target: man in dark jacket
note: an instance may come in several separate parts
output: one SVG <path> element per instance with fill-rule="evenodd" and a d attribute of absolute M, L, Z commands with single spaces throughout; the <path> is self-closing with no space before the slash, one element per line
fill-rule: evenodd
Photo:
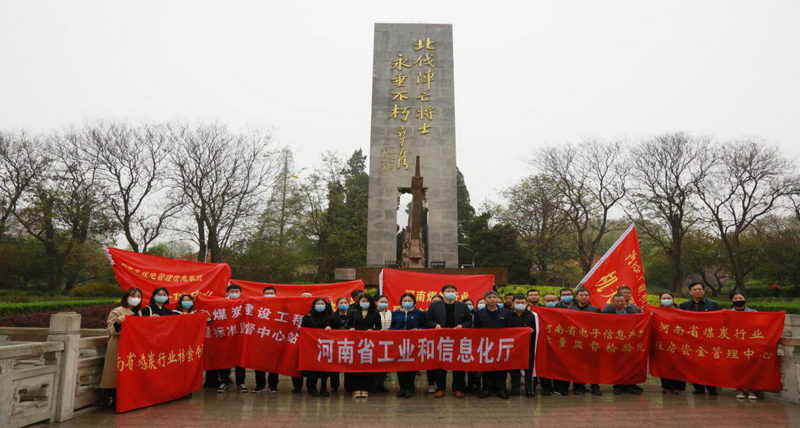
<path fill-rule="evenodd" d="M 560 294 L 559 301 L 555 307 L 569 310 L 573 310 L 576 305 L 573 298 L 573 291 L 568 288 L 562 288 L 559 293 Z M 552 380 L 553 390 L 562 396 L 569 395 L 569 388 L 570 382 L 568 381 L 554 379 Z"/>
<path fill-rule="evenodd" d="M 632 292 L 631 288 L 625 285 L 619 286 L 616 292 L 623 295 L 625 299 L 626 303 L 625 307 L 628 314 L 640 313 L 641 309 L 632 302 Z M 609 303 L 602 308 L 602 313 L 614 313 L 614 303 Z"/>
<path fill-rule="evenodd" d="M 468 328 L 472 327 L 472 315 L 467 305 L 462 302 L 456 301 L 457 295 L 457 290 L 454 285 L 448 284 L 442 288 L 443 298 L 442 302 L 433 302 L 426 313 L 428 327 L 437 329 L 444 328 Z M 465 372 L 461 371 L 453 371 L 452 376 L 453 377 L 451 386 L 455 397 L 464 399 L 466 390 Z M 435 382 L 437 387 L 437 391 L 434 395 L 435 398 L 441 398 L 445 396 L 447 371 L 445 370 L 435 370 L 433 374 Z"/>
<path fill-rule="evenodd" d="M 705 298 L 705 285 L 699 282 L 692 282 L 688 287 L 692 298 L 680 304 L 679 309 L 696 312 L 701 312 L 716 311 L 721 309 L 717 302 Z M 693 394 L 704 395 L 707 389 L 710 396 L 717 396 L 718 394 L 717 387 L 698 384 L 693 384 L 694 389 Z"/>
<path fill-rule="evenodd" d="M 635 313 L 630 311 L 627 306 L 626 297 L 621 293 L 616 293 L 612 299 L 612 303 L 613 305 L 610 311 L 605 308 L 603 309 L 602 313 L 621 315 L 625 315 Z M 620 395 L 624 393 L 636 394 L 636 395 L 640 394 L 644 391 L 636 385 L 621 384 L 613 386 L 613 391 L 615 395 Z"/>
<path fill-rule="evenodd" d="M 500 297 L 496 291 L 490 290 L 485 293 L 484 298 L 486 302 L 486 307 L 476 312 L 474 319 L 474 328 L 485 328 L 489 329 L 504 328 L 508 327 L 510 313 L 504 309 L 499 307 Z M 506 387 L 506 371 L 482 372 L 482 390 L 479 396 L 481 398 L 487 398 L 494 392 L 499 397 L 503 399 L 508 399 L 509 397 Z"/>
<path fill-rule="evenodd" d="M 526 397 L 533 397 L 535 392 L 533 381 L 533 370 L 535 343 L 535 316 L 527 307 L 529 302 L 523 294 L 518 294 L 514 296 L 513 305 L 513 312 L 509 315 L 508 327 L 527 327 L 531 329 L 530 349 L 528 366 L 525 369 L 525 393 Z M 519 395 L 521 383 L 521 373 L 519 369 L 510 371 L 511 385 L 511 390 L 509 395 Z"/>
<path fill-rule="evenodd" d="M 582 287 L 576 292 L 576 303 L 570 308 L 574 310 L 592 313 L 601 313 L 600 309 L 594 306 L 589 303 L 590 297 L 590 291 Z M 573 382 L 573 393 L 576 395 L 584 395 L 587 391 L 585 385 L 585 383 Z M 603 395 L 598 384 L 591 384 L 591 393 L 594 395 Z"/>

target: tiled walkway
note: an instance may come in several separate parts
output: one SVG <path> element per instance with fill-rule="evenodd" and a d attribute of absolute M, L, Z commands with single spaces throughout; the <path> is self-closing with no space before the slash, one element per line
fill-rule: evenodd
<path fill-rule="evenodd" d="M 800 426 L 800 405 L 772 399 L 750 402 L 736 400 L 731 390 L 725 390 L 717 397 L 662 394 L 657 378 L 644 385 L 645 393 L 639 396 L 628 395 L 614 396 L 610 387 L 603 387 L 604 396 L 556 396 L 528 398 L 522 396 L 504 400 L 495 397 L 484 399 L 471 395 L 464 399 L 456 399 L 450 394 L 439 400 L 420 392 L 411 399 L 396 399 L 396 382 L 393 377 L 387 384 L 393 392 L 372 395 L 366 400 L 356 401 L 342 391 L 327 398 L 291 393 L 291 381 L 287 378 L 281 378 L 278 394 L 242 394 L 236 391 L 219 394 L 212 390 L 203 390 L 186 399 L 118 415 L 109 410 L 98 410 L 64 423 L 51 425 L 59 427 L 229 427 L 369 427 L 373 428 L 404 427 L 509 427 L 644 427 L 779 427 Z M 425 376 L 417 377 L 418 390 L 424 391 Z M 248 372 L 248 386 L 252 387 L 252 372 Z"/>

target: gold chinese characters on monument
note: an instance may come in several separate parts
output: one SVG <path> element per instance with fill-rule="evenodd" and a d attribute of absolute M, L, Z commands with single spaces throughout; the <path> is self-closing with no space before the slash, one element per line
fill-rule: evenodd
<path fill-rule="evenodd" d="M 395 164 L 394 150 L 385 147 L 381 149 L 382 159 L 382 168 L 383 172 L 403 169 L 408 170 L 406 142 L 408 135 L 408 120 L 412 119 L 411 130 L 416 132 L 421 136 L 427 136 L 433 127 L 435 108 L 432 104 L 431 90 L 436 77 L 434 59 L 435 41 L 428 37 L 417 39 L 412 46 L 413 51 L 408 56 L 398 52 L 398 57 L 391 62 L 391 73 L 390 78 L 393 88 L 391 95 L 391 102 L 392 106 L 389 112 L 389 121 L 397 121 L 399 126 L 396 133 L 398 140 L 398 151 Z M 411 116 L 412 110 L 414 114 L 413 120 Z"/>

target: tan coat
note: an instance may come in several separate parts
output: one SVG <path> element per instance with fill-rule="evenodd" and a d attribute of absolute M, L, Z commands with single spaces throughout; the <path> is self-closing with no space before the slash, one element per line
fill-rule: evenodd
<path fill-rule="evenodd" d="M 115 331 L 114 324 L 120 316 L 125 315 L 126 317 L 134 315 L 132 310 L 120 306 L 112 310 L 109 315 L 107 321 L 107 330 L 109 334 L 108 338 L 106 354 L 103 371 L 99 388 L 107 388 L 111 389 L 116 388 L 118 348 L 119 334 Z"/>

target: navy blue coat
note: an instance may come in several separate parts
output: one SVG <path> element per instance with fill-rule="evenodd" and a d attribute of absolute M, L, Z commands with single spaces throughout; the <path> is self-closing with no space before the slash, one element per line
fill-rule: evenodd
<path fill-rule="evenodd" d="M 426 318 L 424 313 L 418 308 L 413 308 L 412 310 L 407 312 L 401 309 L 396 310 L 392 312 L 392 318 L 389 330 L 408 330 L 425 328 L 426 324 Z"/>

